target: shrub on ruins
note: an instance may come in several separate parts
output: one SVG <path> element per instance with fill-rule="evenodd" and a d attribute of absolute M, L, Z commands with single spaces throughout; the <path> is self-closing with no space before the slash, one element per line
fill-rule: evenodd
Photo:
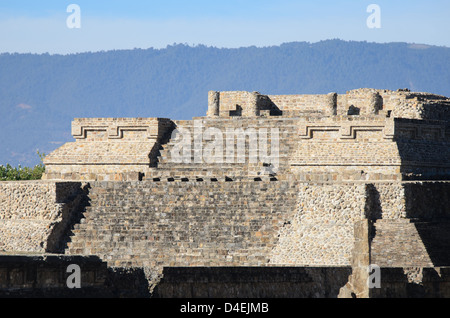
<path fill-rule="evenodd" d="M 18 167 L 13 167 L 9 164 L 4 165 L 0 165 L 0 181 L 9 181 L 32 180 L 37 180 L 41 179 L 43 174 L 45 171 L 45 164 L 44 166 L 43 161 L 45 154 L 38 151 L 37 153 L 41 160 L 41 162 L 33 167 L 22 167 L 19 163 Z"/>

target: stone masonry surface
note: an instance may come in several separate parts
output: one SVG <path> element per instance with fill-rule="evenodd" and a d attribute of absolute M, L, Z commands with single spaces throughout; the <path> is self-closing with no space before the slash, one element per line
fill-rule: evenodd
<path fill-rule="evenodd" d="M 345 94 L 305 95 L 264 95 L 258 92 L 209 92 L 206 116 L 185 120 L 150 118 L 79 118 L 72 121 L 72 134 L 76 141 L 64 145 L 45 158 L 46 173 L 42 181 L 0 183 L 0 253 L 57 253 L 70 255 L 97 256 L 118 274 L 123 269 L 131 270 L 148 280 L 148 289 L 157 297 L 176 297 L 182 293 L 215 297 L 226 294 L 223 286 L 233 286 L 233 295 L 239 295 L 239 286 L 247 291 L 241 295 L 274 295 L 286 288 L 291 291 L 287 296 L 310 297 L 385 297 L 389 295 L 449 295 L 447 267 L 450 263 L 450 98 L 402 89 L 396 91 L 363 88 L 349 91 Z M 387 278 L 385 287 L 376 292 L 366 288 L 368 264 L 378 264 Z M 250 274 L 259 284 L 244 282 L 246 268 L 259 268 Z M 304 294 L 295 294 L 295 282 L 303 284 Z M 264 281 L 261 274 L 273 272 L 273 280 Z M 290 282 L 283 286 L 279 277 L 289 277 Z M 216 150 L 212 159 L 205 154 L 212 149 Z M 182 156 L 175 155 L 184 141 Z M 244 152 L 237 152 L 239 145 L 244 145 Z M 204 281 L 198 277 L 198 272 L 205 275 Z M 336 275 L 333 281 L 330 275 L 335 269 Z M 271 281 L 274 289 L 267 289 Z"/>
<path fill-rule="evenodd" d="M 81 199 L 81 184 L 77 182 L 28 181 L 21 182 L 0 182 L 0 252 L 39 252 L 54 251 L 60 248 L 59 243 L 72 217 L 80 207 Z"/>

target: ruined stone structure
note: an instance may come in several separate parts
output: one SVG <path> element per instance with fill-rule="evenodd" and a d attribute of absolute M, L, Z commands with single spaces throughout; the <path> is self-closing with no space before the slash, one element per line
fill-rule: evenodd
<path fill-rule="evenodd" d="M 436 95 L 399 90 L 357 89 L 344 94 L 308 95 L 263 95 L 257 92 L 209 92 L 206 116 L 185 121 L 156 118 L 103 118 L 75 119 L 72 124 L 73 142 L 65 144 L 45 158 L 46 173 L 42 181 L 0 183 L 0 250 L 5 254 L 53 254 L 70 257 L 96 257 L 111 270 L 116 280 L 125 269 L 142 278 L 148 294 L 157 297 L 377 297 L 450 296 L 450 251 L 450 98 Z M 24 278 L 15 285 L 10 278 L 11 268 L 0 265 L 0 289 L 11 290 L 12 286 L 24 286 Z M 381 289 L 368 287 L 368 265 L 378 265 L 381 270 Z M 109 292 L 115 284 L 109 280 Z"/>

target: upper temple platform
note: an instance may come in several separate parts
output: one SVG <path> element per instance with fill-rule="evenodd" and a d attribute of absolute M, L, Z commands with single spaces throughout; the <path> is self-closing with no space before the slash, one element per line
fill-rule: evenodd
<path fill-rule="evenodd" d="M 387 117 L 419 119 L 450 120 L 450 99 L 444 96 L 424 93 L 411 92 L 407 89 L 400 89 L 396 91 L 364 88 L 349 91 L 345 94 L 330 93 L 323 95 L 264 95 L 257 92 L 234 91 L 224 92 L 209 91 L 207 116 L 230 117 L 252 117 L 256 116 L 267 117 L 275 116 L 288 117 L 318 117 L 341 116 L 368 116 L 379 115 Z"/>
<path fill-rule="evenodd" d="M 206 116 L 197 117 L 192 120 L 174 120 L 158 118 L 77 118 L 72 123 L 72 135 L 76 141 L 68 143 L 57 149 L 45 158 L 46 172 L 44 178 L 54 180 L 85 180 L 110 181 L 175 179 L 212 178 L 231 180 L 244 177 L 257 178 L 267 175 L 273 178 L 282 179 L 293 177 L 302 180 L 326 181 L 445 179 L 450 179 L 450 98 L 427 93 L 410 92 L 406 89 L 396 90 L 357 89 L 349 91 L 345 94 L 305 95 L 264 95 L 257 92 L 209 92 Z M 184 132 L 189 148 L 184 147 L 184 157 L 180 160 L 173 160 L 174 150 L 181 145 L 175 132 Z M 198 160 L 198 154 L 202 155 L 213 148 L 217 160 Z M 250 141 L 251 133 L 267 133 L 266 140 Z M 243 153 L 234 153 L 240 140 L 244 140 L 245 148 Z M 269 158 L 261 156 L 257 151 L 265 148 Z M 230 144 L 233 148 L 233 157 L 229 157 L 229 149 L 224 149 Z M 213 141 L 211 133 L 221 142 Z M 271 165 L 276 158 L 276 169 Z M 234 133 L 228 137 L 229 129 Z"/>

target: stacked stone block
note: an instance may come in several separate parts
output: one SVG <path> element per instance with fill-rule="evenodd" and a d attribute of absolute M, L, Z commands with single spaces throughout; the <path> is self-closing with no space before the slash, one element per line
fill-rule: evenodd
<path fill-rule="evenodd" d="M 355 222 L 364 218 L 365 198 L 365 184 L 356 185 L 352 184 L 315 184 L 301 183 L 299 186 L 298 203 L 295 215 L 290 222 L 281 230 L 279 241 L 272 253 L 271 264 L 287 264 L 308 266 L 312 265 L 319 266 L 330 265 L 341 266 L 350 265 L 351 254 L 354 242 L 353 233 Z"/>
<path fill-rule="evenodd" d="M 60 252 L 64 249 L 63 240 L 67 230 L 83 203 L 84 197 L 81 184 L 76 182 L 57 182 L 28 181 L 24 182 L 0 182 L 0 253 L 14 253 L 21 252 L 31 253 Z"/>
<path fill-rule="evenodd" d="M 286 182 L 173 182 L 151 182 L 147 181 L 139 183 L 133 182 L 112 183 L 91 183 L 91 205 L 85 213 L 85 220 L 73 230 L 74 235 L 69 245 L 68 254 L 95 254 L 106 260 L 113 266 L 145 266 L 153 268 L 163 266 L 263 266 L 269 262 L 271 249 L 276 245 L 278 231 L 290 218 L 289 211 L 293 211 L 296 203 L 296 186 Z"/>

